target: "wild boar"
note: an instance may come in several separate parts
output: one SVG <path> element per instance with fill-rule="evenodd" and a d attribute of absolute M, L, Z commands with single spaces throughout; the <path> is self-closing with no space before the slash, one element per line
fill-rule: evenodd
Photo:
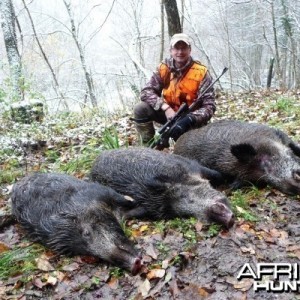
<path fill-rule="evenodd" d="M 215 221 L 224 225 L 229 228 L 234 224 L 234 217 L 229 205 L 227 198 L 220 192 L 211 187 L 209 181 L 204 176 L 210 177 L 211 180 L 215 174 L 218 178 L 219 173 L 202 167 L 195 161 L 188 160 L 176 155 L 169 154 L 148 148 L 137 148 L 119 149 L 103 151 L 94 163 L 91 172 L 91 179 L 111 187 L 121 194 L 124 193 L 134 198 L 138 205 L 134 208 L 125 213 L 125 217 L 129 218 L 133 217 L 137 218 L 152 219 L 167 219 L 177 217 L 188 217 L 193 216 L 203 221 L 206 220 Z"/>
<path fill-rule="evenodd" d="M 196 160 L 201 164 L 209 168 L 214 169 L 220 172 L 232 182 L 232 187 L 237 188 L 249 183 L 261 186 L 269 185 L 287 194 L 300 194 L 300 146 L 294 142 L 282 131 L 265 125 L 232 120 L 222 120 L 210 124 L 201 128 L 188 132 L 178 139 L 174 148 L 174 153 Z"/>
<path fill-rule="evenodd" d="M 68 175 L 58 174 L 35 173 L 24 178 L 15 184 L 12 191 L 12 212 L 33 241 L 37 241 L 59 253 L 70 255 L 87 255 L 94 256 L 131 271 L 133 275 L 137 274 L 141 267 L 141 260 L 131 241 L 128 240 L 114 214 L 118 207 L 130 208 L 134 207 L 134 203 L 128 200 L 110 188 L 96 183 L 89 183 Z"/>

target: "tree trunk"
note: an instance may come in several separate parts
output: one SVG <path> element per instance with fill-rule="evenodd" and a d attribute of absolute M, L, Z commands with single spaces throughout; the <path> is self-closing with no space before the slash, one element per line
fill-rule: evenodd
<path fill-rule="evenodd" d="M 11 0 L 0 0 L 0 11 L 2 16 L 2 20 L 1 24 L 3 32 L 5 46 L 7 54 L 8 61 L 10 69 L 10 73 L 13 93 L 12 91 L 10 100 L 19 101 L 23 100 L 24 96 L 22 88 L 23 84 L 22 67 L 21 60 L 18 49 L 17 38 L 15 29 L 16 19 L 14 8 Z"/>
<path fill-rule="evenodd" d="M 81 63 L 83 69 L 86 82 L 87 86 L 88 93 L 93 107 L 97 107 L 97 100 L 94 91 L 93 85 L 92 78 L 89 72 L 88 71 L 86 63 L 85 58 L 84 52 L 82 46 L 79 41 L 77 35 L 77 31 L 74 20 L 72 16 L 71 9 L 71 5 L 66 2 L 66 0 L 63 0 L 69 16 L 71 24 L 71 30 L 72 36 L 78 49 Z"/>
<path fill-rule="evenodd" d="M 267 89 L 270 89 L 273 75 L 273 70 L 274 60 L 276 59 L 272 58 L 271 57 L 270 63 L 268 75 L 267 80 Z"/>
<path fill-rule="evenodd" d="M 160 61 L 162 61 L 164 57 L 164 44 L 165 34 L 164 30 L 165 31 L 164 14 L 164 0 L 161 0 L 160 6 L 161 10 L 161 40 L 160 57 Z"/>
<path fill-rule="evenodd" d="M 181 27 L 183 31 L 184 25 L 183 27 L 184 21 L 184 11 L 185 1 L 183 0 L 181 0 Z"/>
<path fill-rule="evenodd" d="M 275 55 L 276 67 L 276 71 L 278 78 L 280 89 L 284 89 L 285 87 L 283 80 L 282 74 L 281 61 L 279 51 L 278 40 L 278 36 L 277 31 L 275 18 L 274 3 L 272 0 L 270 4 L 271 6 L 271 13 L 273 28 L 274 41 Z"/>
<path fill-rule="evenodd" d="M 60 97 L 63 102 L 64 107 L 68 110 L 69 108 L 64 96 L 60 89 L 60 87 L 55 73 L 53 68 L 52 67 L 44 50 L 38 37 L 30 12 L 24 0 L 22 0 L 24 7 L 28 15 L 31 25 L 34 35 L 34 37 L 37 43 L 42 55 L 46 63 L 50 70 L 55 86 L 55 91 L 58 97 Z"/>
<path fill-rule="evenodd" d="M 170 37 L 175 34 L 178 33 L 182 32 L 182 28 L 180 23 L 180 19 L 177 5 L 176 0 L 165 0 L 163 1 L 167 16 L 168 28 L 168 32 Z"/>
<path fill-rule="evenodd" d="M 288 9 L 284 0 L 281 0 L 282 7 L 284 12 L 284 17 L 282 18 L 283 24 L 284 29 L 287 37 L 290 41 L 290 43 L 291 47 L 289 56 L 291 61 L 291 81 L 294 81 L 288 83 L 289 87 L 293 87 L 298 88 L 300 87 L 300 79 L 298 75 L 297 64 L 297 48 L 293 33 L 293 29 L 292 27 L 293 25 L 290 19 Z"/>

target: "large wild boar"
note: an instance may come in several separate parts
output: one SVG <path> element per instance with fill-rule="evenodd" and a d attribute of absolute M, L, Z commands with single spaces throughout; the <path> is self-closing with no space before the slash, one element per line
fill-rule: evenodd
<path fill-rule="evenodd" d="M 287 194 L 300 194 L 300 146 L 295 143 L 281 130 L 272 128 L 266 125 L 232 120 L 222 120 L 210 124 L 201 128 L 190 131 L 179 138 L 174 147 L 174 153 L 181 155 L 185 157 L 195 159 L 205 166 L 216 170 L 222 173 L 234 182 L 232 186 L 236 188 L 244 185 L 250 183 L 260 186 L 270 185 Z"/>
<path fill-rule="evenodd" d="M 24 178 L 14 185 L 12 192 L 12 211 L 16 218 L 26 230 L 32 240 L 40 242 L 58 253 L 70 255 L 89 255 L 94 256 L 129 270 L 135 275 L 139 272 L 141 265 L 141 260 L 133 245 L 126 237 L 113 212 L 117 211 L 119 207 L 126 209 L 134 207 L 134 203 L 128 200 L 110 188 L 96 183 L 89 183 L 68 175 L 56 174 L 35 173 Z"/>
<path fill-rule="evenodd" d="M 101 153 L 94 163 L 91 173 L 91 179 L 111 187 L 120 193 L 125 193 L 134 198 L 139 205 L 125 214 L 127 218 L 133 217 L 151 219 L 159 219 L 179 217 L 188 217 L 193 216 L 201 220 L 212 220 L 223 224 L 227 227 L 231 227 L 234 222 L 233 214 L 230 209 L 228 201 L 222 193 L 212 188 L 209 181 L 203 177 L 211 178 L 215 176 L 218 177 L 219 173 L 210 170 L 199 165 L 196 161 L 192 161 L 182 157 L 147 148 L 131 148 L 127 149 L 108 150 Z"/>

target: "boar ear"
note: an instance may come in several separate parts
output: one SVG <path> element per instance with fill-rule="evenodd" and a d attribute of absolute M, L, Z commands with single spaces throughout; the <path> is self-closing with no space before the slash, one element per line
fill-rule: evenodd
<path fill-rule="evenodd" d="M 252 145 L 248 144 L 244 143 L 246 144 L 242 144 L 232 145 L 231 148 L 231 152 L 239 161 L 243 163 L 247 163 L 251 161 L 255 156 L 257 153 L 255 149 L 254 149 Z"/>
<path fill-rule="evenodd" d="M 290 144 L 289 142 L 289 146 L 293 152 L 296 156 L 300 157 L 300 145 L 297 144 L 293 142 L 291 142 Z"/>

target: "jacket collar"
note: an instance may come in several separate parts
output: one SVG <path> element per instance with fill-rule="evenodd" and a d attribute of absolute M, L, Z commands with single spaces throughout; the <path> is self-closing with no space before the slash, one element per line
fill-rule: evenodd
<path fill-rule="evenodd" d="M 175 62 L 173 58 L 168 59 L 167 61 L 167 65 L 169 66 L 171 73 L 173 73 L 176 77 L 180 77 L 190 68 L 193 63 L 194 62 L 192 57 L 189 57 L 189 58 L 186 64 L 181 68 L 176 68 L 175 66 Z"/>

